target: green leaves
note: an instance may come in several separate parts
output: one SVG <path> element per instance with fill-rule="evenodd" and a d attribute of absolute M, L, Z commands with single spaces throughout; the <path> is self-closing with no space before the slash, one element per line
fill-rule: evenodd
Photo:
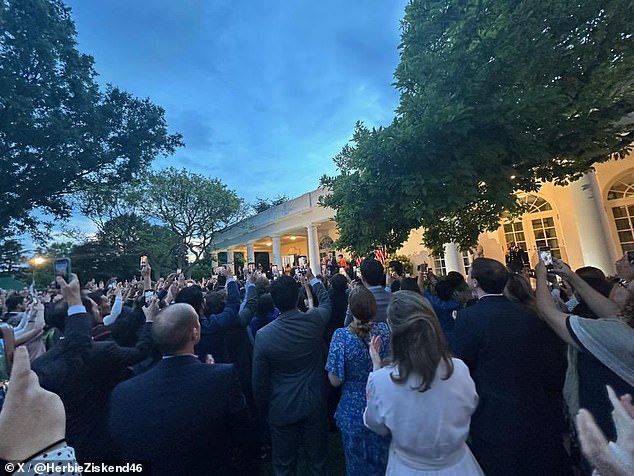
<path fill-rule="evenodd" d="M 76 32 L 68 8 L 59 0 L 8 0 L 0 3 L 0 227 L 7 232 L 26 227 L 35 233 L 41 224 L 31 213 L 35 208 L 47 212 L 58 218 L 67 218 L 71 208 L 65 196 L 98 185 L 114 186 L 132 179 L 148 166 L 157 155 L 170 154 L 183 143 L 179 134 L 168 134 L 163 110 L 146 99 L 142 100 L 111 86 L 101 93 L 94 79 L 93 59 L 76 50 Z"/>
<path fill-rule="evenodd" d="M 619 0 L 576 2 L 567 0 L 510 2 L 502 1 L 414 0 L 406 7 L 401 46 L 401 60 L 394 76 L 401 95 L 396 117 L 389 127 L 370 130 L 357 123 L 352 141 L 334 160 L 341 175 L 321 179 L 333 192 L 323 203 L 335 208 L 340 235 L 339 246 L 362 254 L 377 243 L 398 247 L 414 227 L 425 226 L 425 243 L 437 252 L 445 242 L 456 241 L 465 247 L 474 243 L 481 231 L 497 229 L 501 212 L 517 210 L 515 192 L 538 190 L 542 180 L 565 185 L 590 169 L 591 164 L 626 155 L 634 138 L 634 121 L 622 120 L 634 110 L 634 41 L 630 18 L 634 17 L 634 3 Z"/>
<path fill-rule="evenodd" d="M 145 216 L 161 222 L 179 237 L 185 248 L 194 259 L 190 266 L 202 261 L 205 254 L 209 254 L 216 233 L 245 217 L 246 209 L 242 199 L 217 178 L 210 178 L 188 172 L 184 169 L 167 168 L 158 172 L 148 173 L 143 182 L 139 185 L 137 206 Z"/>

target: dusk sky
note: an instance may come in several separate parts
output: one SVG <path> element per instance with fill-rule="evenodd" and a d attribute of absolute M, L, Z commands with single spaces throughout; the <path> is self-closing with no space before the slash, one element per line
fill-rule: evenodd
<path fill-rule="evenodd" d="M 141 97 L 147 97 L 165 109 L 170 130 L 181 132 L 187 145 L 170 158 L 157 160 L 154 167 L 161 168 L 171 165 L 220 179 L 249 202 L 284 194 L 291 198 L 317 188 L 320 175 L 336 173 L 332 159 L 351 137 L 355 121 L 360 120 L 370 126 L 390 124 L 399 95 L 393 86 L 393 73 L 398 63 L 398 47 L 405 0 L 369 0 L 362 2 L 321 1 L 203 0 L 74 0 L 68 1 L 76 24 L 80 51 L 94 56 L 100 84 L 110 83 Z"/>

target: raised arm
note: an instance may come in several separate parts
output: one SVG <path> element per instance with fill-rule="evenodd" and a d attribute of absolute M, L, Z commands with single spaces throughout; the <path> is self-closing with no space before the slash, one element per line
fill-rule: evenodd
<path fill-rule="evenodd" d="M 568 330 L 566 322 L 569 315 L 561 311 L 555 302 L 548 287 L 547 275 L 547 271 L 544 263 L 540 260 L 536 266 L 535 273 L 537 283 L 536 296 L 536 300 L 537 308 L 539 313 L 560 338 L 570 345 L 579 348 Z M 572 282 L 566 277 L 573 286 L 577 288 L 576 282 Z M 578 279 L 582 282 L 587 285 L 582 279 Z M 576 273 L 568 273 L 573 275 Z"/>
<path fill-rule="evenodd" d="M 319 305 L 315 309 L 319 314 L 324 324 L 328 323 L 330 319 L 332 306 L 330 297 L 322 282 L 313 275 L 311 270 L 308 266 L 306 277 L 313 289 L 317 297 Z"/>
<path fill-rule="evenodd" d="M 58 393 L 63 385 L 69 373 L 74 372 L 81 368 L 88 358 L 92 344 L 91 330 L 92 326 L 92 318 L 81 303 L 80 286 L 77 277 L 73 274 L 68 285 L 63 278 L 58 276 L 56 280 L 60 286 L 64 299 L 68 306 L 67 316 L 65 326 L 64 340 L 56 347 L 33 361 L 32 367 L 38 377 L 40 385 L 47 390 Z"/>
<path fill-rule="evenodd" d="M 38 301 L 33 307 L 30 312 L 27 313 L 27 322 L 25 327 L 20 330 L 15 332 L 15 345 L 17 346 L 27 342 L 41 334 L 44 327 L 44 304 Z"/>
<path fill-rule="evenodd" d="M 125 347 L 117 345 L 113 342 L 113 347 L 111 355 L 111 359 L 122 366 L 130 366 L 142 361 L 150 354 L 153 342 L 151 332 L 154 319 L 159 311 L 158 302 L 158 298 L 154 297 L 149 306 L 142 308 L 146 319 L 141 332 L 139 339 L 134 347 Z"/>
<path fill-rule="evenodd" d="M 241 306 L 239 314 L 240 324 L 242 327 L 246 327 L 250 322 L 252 318 L 256 313 L 258 300 L 257 289 L 255 285 L 255 274 L 251 273 L 246 283 L 245 299 Z"/>
<path fill-rule="evenodd" d="M 606 297 L 594 289 L 584 280 L 575 273 L 563 262 L 557 259 L 553 259 L 553 272 L 561 276 L 571 284 L 579 296 L 599 318 L 614 318 L 619 314 L 620 310 L 619 305 L 610 299 Z"/>

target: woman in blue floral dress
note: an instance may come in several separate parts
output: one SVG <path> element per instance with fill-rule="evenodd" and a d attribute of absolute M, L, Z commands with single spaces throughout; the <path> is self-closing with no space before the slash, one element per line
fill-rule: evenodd
<path fill-rule="evenodd" d="M 377 435 L 365 427 L 363 421 L 363 413 L 366 406 L 366 396 L 365 392 L 368 375 L 373 369 L 372 361 L 369 352 L 369 346 L 371 338 L 377 335 L 381 340 L 380 358 L 384 358 L 388 354 L 390 334 L 389 326 L 384 322 L 372 322 L 376 312 L 376 303 L 373 294 L 362 286 L 357 286 L 350 292 L 349 303 L 354 319 L 348 327 L 337 329 L 333 334 L 326 366 L 330 382 L 334 386 L 342 386 L 342 396 L 335 414 L 337 425 L 340 430 L 343 442 L 348 476 L 362 475 L 364 476 L 385 475 L 390 438 Z"/>

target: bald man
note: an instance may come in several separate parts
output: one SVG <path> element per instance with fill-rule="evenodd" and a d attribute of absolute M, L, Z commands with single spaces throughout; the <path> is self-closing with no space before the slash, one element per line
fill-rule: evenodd
<path fill-rule="evenodd" d="M 197 312 L 188 304 L 181 303 L 172 305 L 157 313 L 152 331 L 154 342 L 163 355 L 162 360 L 150 370 L 118 385 L 112 395 L 110 413 L 110 432 L 117 449 L 116 457 L 128 461 L 148 461 L 151 465 L 151 475 L 193 474 L 200 475 L 214 475 L 235 474 L 228 457 L 232 448 L 245 445 L 249 429 L 249 413 L 232 364 L 202 364 L 194 353 L 194 348 L 200 339 L 200 326 Z"/>

